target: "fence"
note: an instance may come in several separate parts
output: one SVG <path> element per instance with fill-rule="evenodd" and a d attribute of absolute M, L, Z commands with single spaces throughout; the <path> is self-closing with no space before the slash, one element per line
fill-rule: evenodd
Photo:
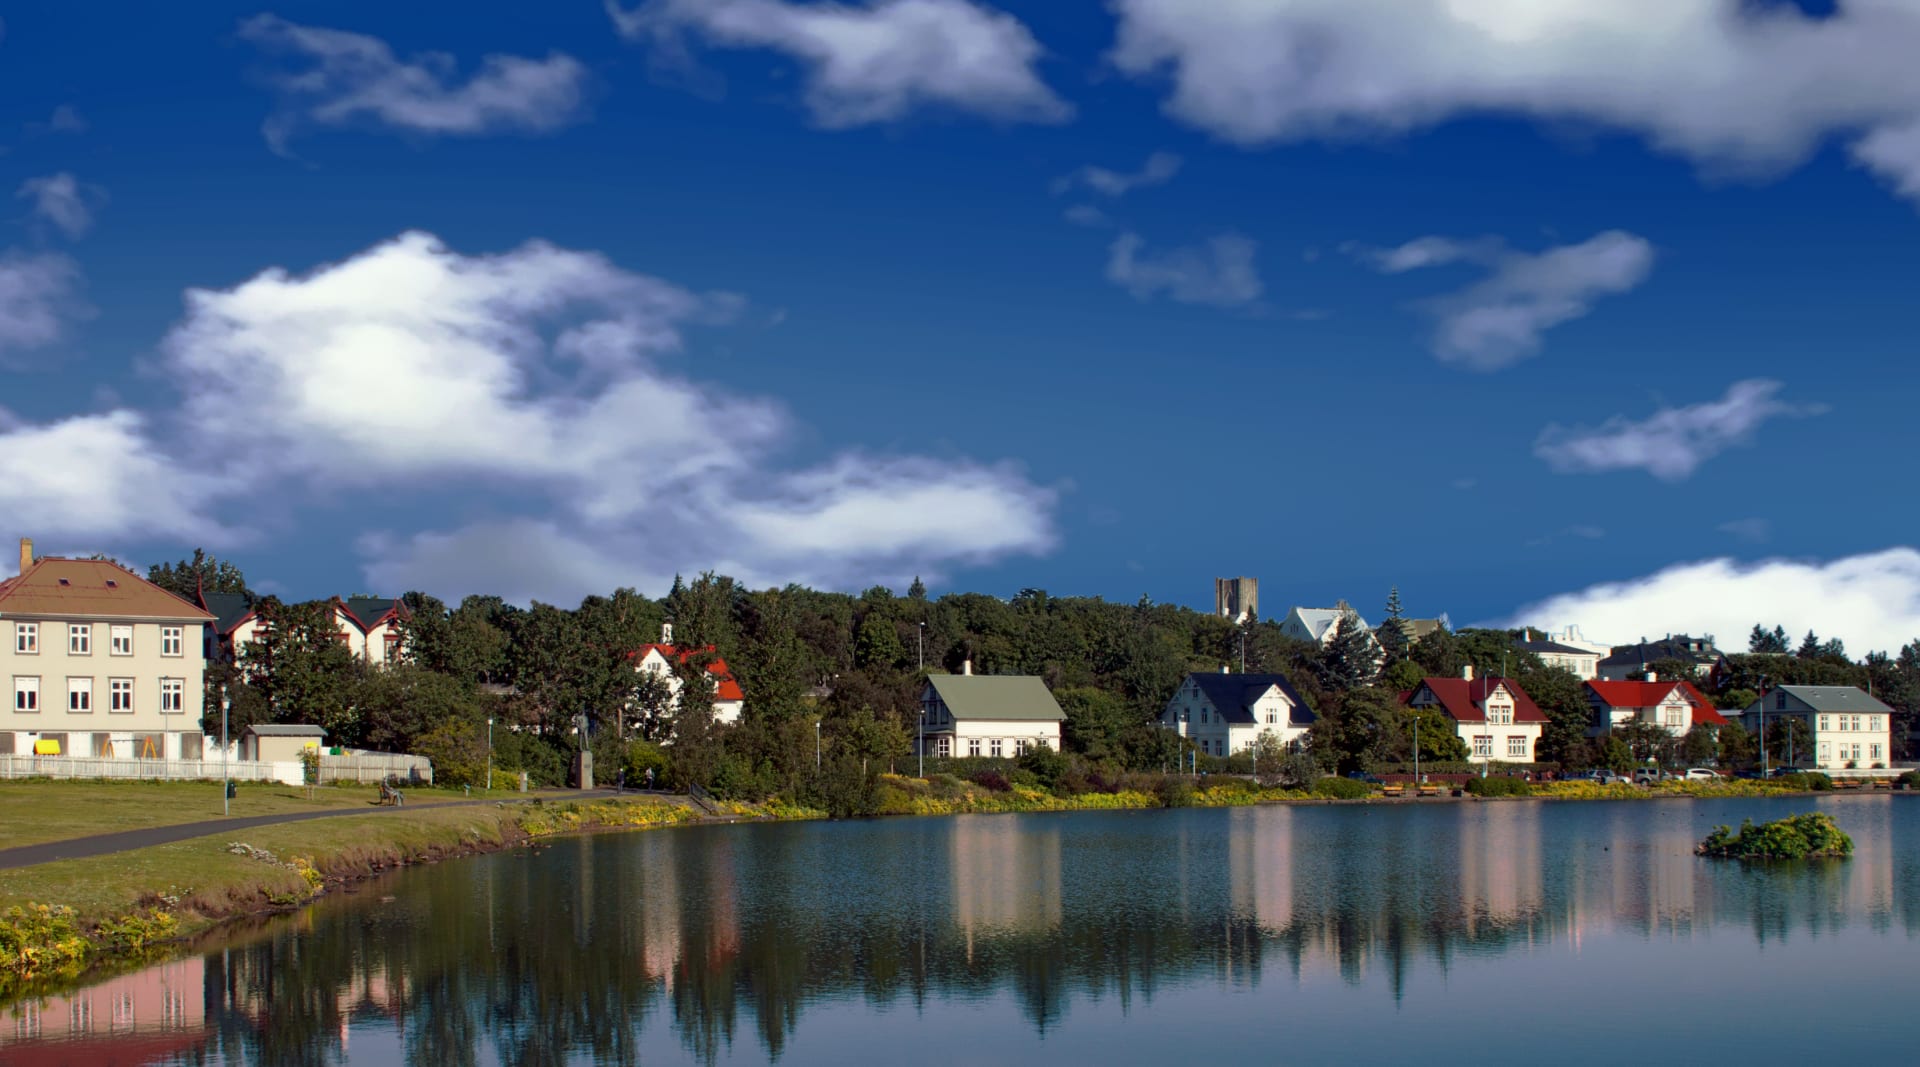
<path fill-rule="evenodd" d="M 45 777 L 65 779 L 152 780 L 214 780 L 230 777 L 237 781 L 271 781 L 297 784 L 303 781 L 299 762 L 280 762 L 200 760 L 177 760 L 16 755 L 0 755 L 0 778 Z"/>
<path fill-rule="evenodd" d="M 433 781 L 433 770 L 429 758 L 411 755 L 361 752 L 350 755 L 337 756 L 323 753 L 321 758 L 320 777 L 323 783 L 336 781 L 379 782 L 390 776 L 398 776 L 415 785 L 430 785 Z"/>

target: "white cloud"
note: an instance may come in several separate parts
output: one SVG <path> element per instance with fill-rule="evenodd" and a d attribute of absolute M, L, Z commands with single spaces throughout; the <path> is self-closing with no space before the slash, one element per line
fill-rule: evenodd
<path fill-rule="evenodd" d="M 1761 378 L 1735 382 L 1721 399 L 1675 408 L 1663 408 L 1640 422 L 1616 415 L 1596 428 L 1547 426 L 1536 440 L 1533 452 L 1559 473 L 1587 473 L 1640 469 L 1668 482 L 1687 479 L 1703 463 L 1730 448 L 1749 442 L 1756 429 L 1770 418 L 1818 415 L 1826 409 L 1819 405 L 1792 405 L 1776 398 L 1782 383 Z"/>
<path fill-rule="evenodd" d="M 219 525 L 204 517 L 203 508 L 221 488 L 216 478 L 199 475 L 165 458 L 156 447 L 142 415 L 127 410 L 77 417 L 42 425 L 0 421 L 0 511 L 16 529 L 44 536 L 113 537 L 137 530 L 148 536 L 218 543 L 228 538 Z"/>
<path fill-rule="evenodd" d="M 1091 205 L 1080 204 L 1070 206 L 1062 213 L 1065 220 L 1075 225 L 1091 228 L 1104 228 L 1113 225 L 1113 220 L 1102 210 Z"/>
<path fill-rule="evenodd" d="M 1905 546 L 1825 562 L 1777 559 L 1748 564 L 1725 558 L 1678 564 L 1649 576 L 1549 597 L 1516 610 L 1499 625 L 1514 626 L 1577 622 L 1584 631 L 1620 644 L 1669 633 L 1714 634 L 1724 645 L 1739 649 L 1754 624 L 1783 625 L 1793 634 L 1812 629 L 1824 638 L 1840 637 L 1856 657 L 1870 650 L 1894 651 L 1920 636 L 1920 551 Z"/>
<path fill-rule="evenodd" d="M 1636 133 L 1656 148 L 1715 170 L 1762 172 L 1795 165 L 1828 139 L 1850 140 L 1855 157 L 1912 196 L 1920 186 L 1920 156 L 1891 149 L 1887 141 L 1920 121 L 1920 9 L 1908 0 L 1847 0 L 1829 17 L 1803 15 L 1790 3 L 1706 0 L 1246 0 L 1198 7 L 1188 0 L 1111 0 L 1120 20 L 1112 61 L 1137 78 L 1170 77 L 1169 113 L 1242 145 L 1394 135 L 1468 116 L 1490 114 L 1582 123 Z"/>
<path fill-rule="evenodd" d="M 91 210 L 74 175 L 68 171 L 25 181 L 18 191 L 17 197 L 31 201 L 34 213 L 56 226 L 70 238 L 79 238 L 89 229 L 93 221 Z"/>
<path fill-rule="evenodd" d="M 1052 191 L 1057 195 L 1082 187 L 1112 198 L 1120 198 L 1135 189 L 1163 185 L 1177 175 L 1183 162 L 1180 156 L 1168 152 L 1156 151 L 1149 156 L 1139 171 L 1132 173 L 1119 172 L 1103 167 L 1090 165 L 1055 180 Z"/>
<path fill-rule="evenodd" d="M 620 268 L 600 256 L 534 242 L 496 256 L 462 256 L 428 234 L 412 233 L 302 276 L 271 269 L 229 290 L 189 292 L 187 315 L 163 344 L 169 367 L 188 396 L 183 421 L 195 434 L 190 462 L 221 465 L 236 482 L 295 494 L 305 483 L 334 490 L 415 488 L 462 493 L 500 513 L 452 530 L 371 531 L 369 580 L 451 594 L 498 589 L 499 553 L 517 545 L 508 577 L 547 599 L 629 584 L 655 588 L 661 575 L 719 567 L 739 576 L 851 585 L 1051 547 L 1054 495 L 1007 468 L 920 458 L 842 455 L 819 467 L 783 471 L 777 455 L 791 418 L 778 404 L 668 374 L 659 364 L 680 351 L 684 326 L 730 316 L 739 298 L 694 293 Z M 235 420 L 233 411 L 273 411 L 272 420 Z"/>
<path fill-rule="evenodd" d="M 40 347 L 59 339 L 69 318 L 82 312 L 76 294 L 80 274 L 74 263 L 65 256 L 50 253 L 28 254 L 9 252 L 0 255 L 0 360 L 11 349 Z"/>
<path fill-rule="evenodd" d="M 1422 237 L 1393 249 L 1373 249 L 1348 244 L 1345 250 L 1387 274 L 1463 262 L 1475 263 L 1489 268 L 1485 278 L 1455 293 L 1428 302 L 1437 323 L 1432 347 L 1441 360 L 1481 370 L 1499 369 L 1538 353 L 1545 330 L 1587 315 L 1600 298 L 1633 290 L 1649 276 L 1655 255 L 1651 244 L 1636 235 L 1617 230 L 1604 232 L 1578 244 L 1555 246 L 1537 253 L 1514 252 L 1496 240 L 1461 241 L 1437 236 Z"/>
<path fill-rule="evenodd" d="M 366 35 L 293 23 L 273 15 L 260 15 L 242 22 L 239 36 L 269 51 L 292 54 L 312 62 L 302 70 L 273 72 L 267 80 L 279 93 L 279 108 L 263 127 L 269 143 L 279 152 L 302 125 L 341 126 L 364 121 L 422 135 L 478 135 L 504 131 L 544 133 L 574 122 L 582 111 L 587 72 L 577 60 L 556 51 L 541 59 L 489 54 L 464 82 L 459 81 L 456 60 L 444 53 L 425 53 L 400 61 L 386 42 Z"/>
<path fill-rule="evenodd" d="M 1006 121 L 1050 123 L 1065 121 L 1073 112 L 1034 71 L 1044 52 L 1025 25 L 1014 17 L 967 0 L 875 0 L 861 5 L 831 2 L 800 4 L 779 0 L 649 0 L 629 10 L 610 0 L 606 8 L 623 38 L 650 41 L 661 54 L 676 55 L 690 30 L 721 47 L 769 49 L 787 54 L 807 68 L 806 102 L 816 122 L 833 129 L 896 121 L 923 107 L 935 106 Z"/>
<path fill-rule="evenodd" d="M 1135 233 L 1123 233 L 1111 243 L 1106 271 L 1107 280 L 1128 290 L 1136 299 L 1147 300 L 1162 294 L 1178 302 L 1231 308 L 1253 303 L 1260 298 L 1264 290 L 1254 260 L 1257 247 L 1254 241 L 1236 234 L 1222 234 L 1197 247 L 1187 247 L 1156 253 L 1146 251 L 1144 240 Z"/>

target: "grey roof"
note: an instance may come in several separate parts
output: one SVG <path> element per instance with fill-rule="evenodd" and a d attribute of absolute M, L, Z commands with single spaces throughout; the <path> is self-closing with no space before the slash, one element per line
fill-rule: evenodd
<path fill-rule="evenodd" d="M 1611 653 L 1600 661 L 1603 665 L 1612 666 L 1647 664 L 1665 658 L 1691 660 L 1703 664 L 1717 663 L 1723 656 L 1708 639 L 1696 639 L 1684 634 L 1659 640 L 1614 647 Z M 1696 652 L 1687 646 L 1693 643 L 1700 643 L 1706 647 Z"/>
<path fill-rule="evenodd" d="M 248 731 L 263 737 L 325 737 L 326 731 L 317 725 L 305 724 L 256 724 L 248 727 Z"/>
<path fill-rule="evenodd" d="M 399 603 L 396 597 L 353 596 L 345 599 L 345 603 L 348 609 L 365 627 L 370 627 L 379 619 Z"/>
<path fill-rule="evenodd" d="M 1783 685 L 1776 688 L 1787 692 L 1817 711 L 1826 712 L 1891 714 L 1892 708 L 1855 686 L 1827 686 Z"/>
<path fill-rule="evenodd" d="M 1540 655 L 1551 654 L 1555 655 L 1588 656 L 1596 655 L 1593 651 L 1581 649 L 1547 640 L 1519 641 L 1514 644 L 1516 649 Z"/>
<path fill-rule="evenodd" d="M 222 634 L 226 634 L 252 611 L 251 599 L 245 594 L 239 593 L 201 593 L 201 599 L 204 607 L 215 616 L 217 631 Z"/>
<path fill-rule="evenodd" d="M 1230 723 L 1252 724 L 1256 721 L 1249 707 L 1271 688 L 1277 686 L 1292 704 L 1289 720 L 1292 725 L 1311 724 L 1317 717 L 1285 676 L 1280 674 L 1196 673 L 1189 674 L 1188 679 L 1195 683 L 1215 709 Z"/>
<path fill-rule="evenodd" d="M 1328 631 L 1337 625 L 1339 621 L 1347 612 L 1338 607 L 1330 608 L 1313 608 L 1296 606 L 1290 611 L 1289 615 L 1297 615 L 1303 625 L 1315 640 L 1325 640 Z M 1355 619 L 1362 628 L 1371 629 L 1362 616 L 1354 612 Z"/>
<path fill-rule="evenodd" d="M 1043 681 L 1036 676 L 933 675 L 927 680 L 955 719 L 1001 721 L 1064 721 L 1065 715 Z"/>

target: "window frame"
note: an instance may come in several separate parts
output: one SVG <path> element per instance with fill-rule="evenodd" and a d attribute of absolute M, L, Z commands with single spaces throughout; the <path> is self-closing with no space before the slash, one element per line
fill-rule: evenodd
<path fill-rule="evenodd" d="M 14 675 L 14 694 L 13 711 L 17 714 L 38 714 L 42 711 L 39 699 L 41 676 Z M 30 698 L 24 702 L 31 706 L 23 706 L 23 694 Z"/>
<path fill-rule="evenodd" d="M 93 623 L 67 623 L 68 644 L 67 655 L 72 656 L 92 656 Z"/>
<path fill-rule="evenodd" d="M 184 656 L 184 626 L 161 626 L 160 631 L 160 655 L 169 658 L 178 658 Z M 173 651 L 168 651 L 170 643 Z"/>
<path fill-rule="evenodd" d="M 93 712 L 92 696 L 94 679 L 90 676 L 68 676 L 67 681 L 68 705 L 67 710 L 69 714 L 89 714 Z"/>
<path fill-rule="evenodd" d="M 1509 759 L 1516 757 L 1525 758 L 1531 755 L 1529 746 L 1525 735 L 1508 735 L 1507 755 Z"/>
<path fill-rule="evenodd" d="M 185 687 L 183 678 L 163 677 L 158 680 L 160 688 L 160 715 L 184 714 L 184 697 Z"/>
<path fill-rule="evenodd" d="M 14 621 L 15 655 L 40 655 L 39 642 L 39 621 Z"/>
<path fill-rule="evenodd" d="M 132 678 L 116 678 L 108 678 L 109 714 L 131 714 L 135 712 L 134 701 L 135 684 Z M 122 696 L 125 696 L 124 707 L 119 706 Z"/>
<path fill-rule="evenodd" d="M 1488 734 L 1484 735 L 1474 735 L 1472 750 L 1472 755 L 1476 758 L 1492 759 L 1493 755 L 1493 735 Z"/>
<path fill-rule="evenodd" d="M 109 656 L 127 657 L 134 655 L 134 626 L 126 624 L 114 624 L 109 627 Z M 122 638 L 124 638 L 124 650 L 122 646 Z"/>

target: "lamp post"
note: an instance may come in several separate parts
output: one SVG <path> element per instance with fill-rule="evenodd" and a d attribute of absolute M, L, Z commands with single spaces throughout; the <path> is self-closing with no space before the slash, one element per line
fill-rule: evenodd
<path fill-rule="evenodd" d="M 489 792 L 491 791 L 493 746 L 493 735 L 494 719 L 490 717 L 487 721 L 488 729 L 488 751 L 487 758 L 486 787 Z"/>
<path fill-rule="evenodd" d="M 1767 676 L 1761 676 L 1760 681 L 1761 688 L 1758 703 L 1758 735 L 1761 760 L 1762 779 L 1766 778 L 1769 772 L 1764 725 L 1767 694 L 1766 684 L 1768 680 Z"/>
<path fill-rule="evenodd" d="M 1419 771 L 1419 720 L 1416 716 L 1413 720 L 1414 743 L 1413 750 L 1413 759 L 1415 771 L 1415 783 L 1417 787 L 1422 781 Z"/>
<path fill-rule="evenodd" d="M 816 730 L 816 772 L 820 771 L 821 765 L 821 733 L 820 735 L 821 722 L 817 720 L 815 724 Z"/>
<path fill-rule="evenodd" d="M 223 815 L 230 815 L 230 804 L 231 786 L 228 743 L 228 720 L 230 700 L 223 685 L 222 692 L 222 721 L 221 738 L 223 773 Z"/>

